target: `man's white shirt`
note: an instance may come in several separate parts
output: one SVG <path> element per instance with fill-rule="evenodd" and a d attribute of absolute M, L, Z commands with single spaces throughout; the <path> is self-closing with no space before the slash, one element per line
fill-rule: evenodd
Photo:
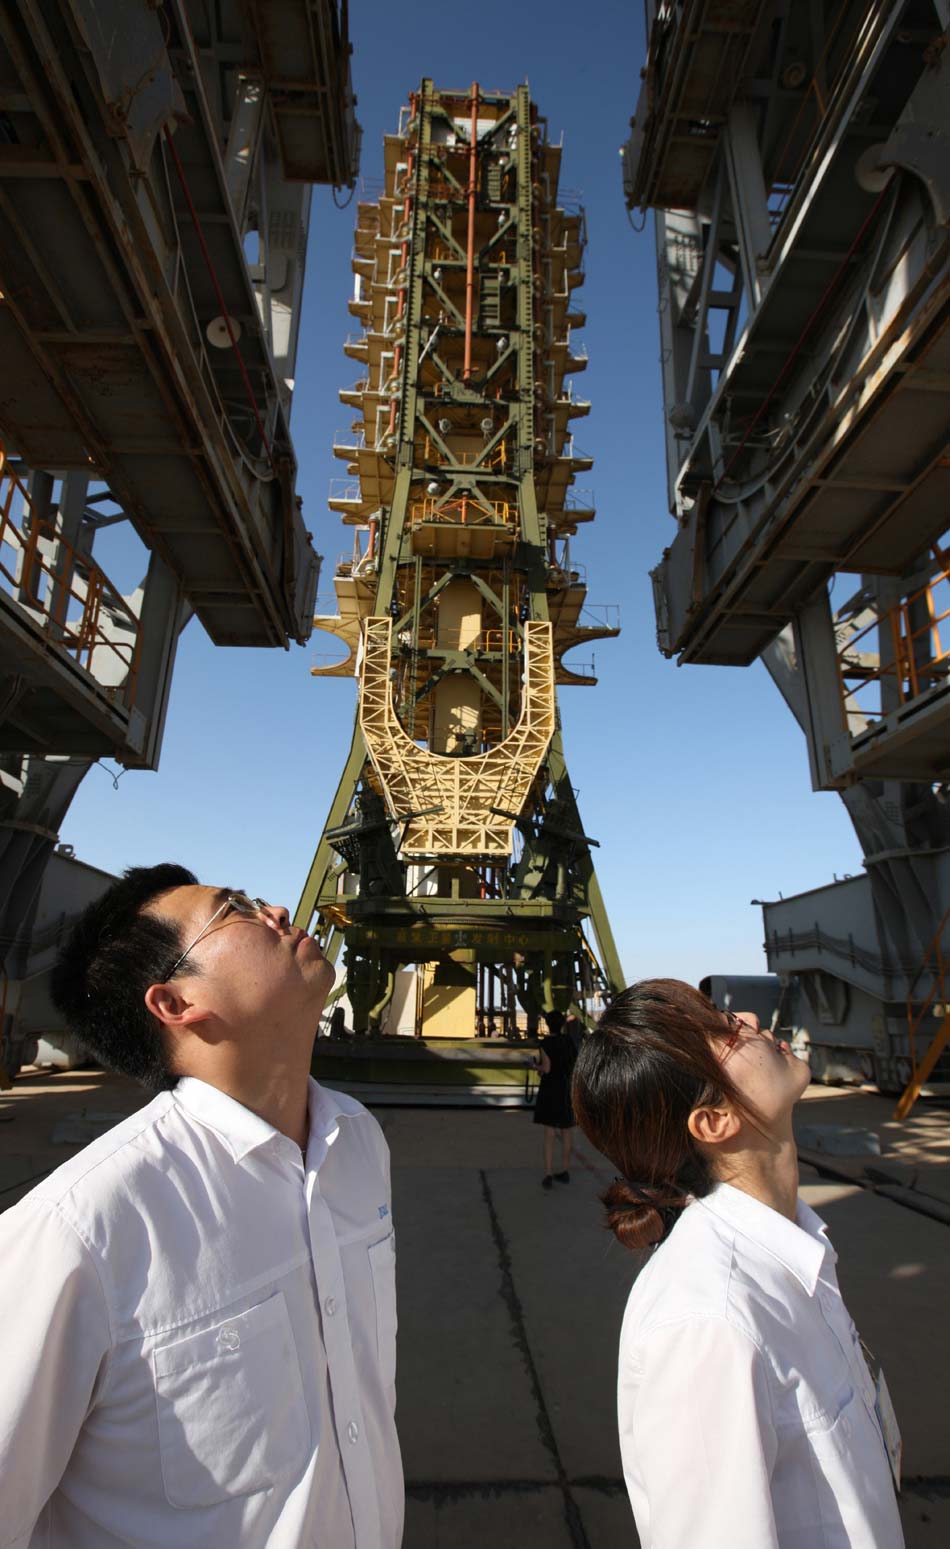
<path fill-rule="evenodd" d="M 852 1322 L 841 1298 L 834 1267 L 837 1257 L 819 1217 L 801 1200 L 794 1223 L 745 1193 L 723 1184 L 687 1206 L 667 1241 L 656 1250 L 634 1284 L 624 1317 L 620 1347 L 618 1402 L 621 1452 L 628 1489 L 643 1549 L 901 1549 L 903 1538 L 887 1456 L 874 1408 L 875 1390 Z"/>
<path fill-rule="evenodd" d="M 402 1535 L 403 1480 L 395 1422 L 395 1254 L 387 1147 L 378 1124 L 355 1099 L 310 1083 L 307 1160 L 291 1140 L 219 1090 L 187 1077 L 55 1171 L 0 1219 L 0 1545 L 29 1544 L 32 1549 L 198 1549 L 397 1549 Z"/>

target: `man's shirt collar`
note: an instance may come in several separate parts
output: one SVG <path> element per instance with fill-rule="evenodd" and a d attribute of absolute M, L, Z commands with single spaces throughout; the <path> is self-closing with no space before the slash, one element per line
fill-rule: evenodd
<path fill-rule="evenodd" d="M 218 1088 L 198 1078 L 186 1076 L 181 1078 L 174 1089 L 173 1097 L 189 1116 L 216 1133 L 235 1161 L 240 1162 L 250 1153 L 271 1142 L 278 1133 L 272 1125 Z"/>
<path fill-rule="evenodd" d="M 187 1076 L 180 1078 L 172 1093 L 174 1100 L 193 1118 L 216 1133 L 237 1163 L 241 1162 L 252 1152 L 278 1138 L 287 1139 L 267 1121 L 216 1087 L 197 1078 Z M 361 1111 L 360 1105 L 346 1095 L 321 1086 L 309 1077 L 308 1104 L 309 1130 L 308 1159 L 316 1149 L 323 1156 L 339 1131 L 339 1118 Z"/>
<path fill-rule="evenodd" d="M 309 1116 L 309 1136 L 306 1160 L 309 1171 L 317 1171 L 340 1132 L 340 1120 L 360 1114 L 364 1111 L 359 1102 L 347 1094 L 323 1086 L 310 1077 L 308 1106 Z"/>
<path fill-rule="evenodd" d="M 718 1183 L 699 1203 L 736 1231 L 754 1242 L 782 1264 L 801 1284 L 809 1296 L 813 1296 L 826 1255 L 833 1264 L 837 1256 L 828 1238 L 825 1223 L 803 1200 L 798 1201 L 796 1222 L 792 1222 L 775 1210 L 748 1194 L 728 1184 Z"/>

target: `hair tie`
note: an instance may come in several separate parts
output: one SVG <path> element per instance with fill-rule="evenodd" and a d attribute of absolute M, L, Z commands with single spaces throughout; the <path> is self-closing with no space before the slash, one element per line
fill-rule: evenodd
<path fill-rule="evenodd" d="M 658 1208 L 648 1192 L 648 1186 L 638 1184 L 620 1175 L 615 1175 L 614 1182 L 624 1187 L 634 1197 L 632 1203 L 627 1203 L 619 1208 L 631 1209 L 638 1205 L 648 1208 Z"/>
<path fill-rule="evenodd" d="M 655 1211 L 660 1217 L 664 1225 L 664 1233 L 668 1233 L 683 1207 L 687 1202 L 688 1196 L 684 1194 L 681 1199 L 668 1199 L 662 1203 L 655 1197 L 661 1192 L 658 1186 L 637 1184 L 620 1175 L 615 1175 L 615 1182 L 625 1187 L 633 1196 L 633 1200 L 614 1207 L 622 1210 L 631 1211 L 637 1208 L 643 1208 Z"/>

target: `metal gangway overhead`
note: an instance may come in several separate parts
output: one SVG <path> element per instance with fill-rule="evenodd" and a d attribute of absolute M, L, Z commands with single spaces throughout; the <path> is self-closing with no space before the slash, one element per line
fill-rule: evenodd
<path fill-rule="evenodd" d="M 0 10 L 0 694 L 0 958 L 28 940 L 30 908 L 62 817 L 88 761 L 107 755 L 133 767 L 156 767 L 178 635 L 193 614 L 217 645 L 283 647 L 309 637 L 320 563 L 295 489 L 296 461 L 289 424 L 313 183 L 353 188 L 359 156 L 345 0 L 224 0 L 211 8 L 194 0 L 12 0 Z M 124 596 L 96 557 L 96 536 L 120 521 L 129 524 L 147 551 L 147 572 L 134 592 Z"/>
<path fill-rule="evenodd" d="M 766 906 L 769 965 L 802 978 L 810 993 L 818 1042 L 835 1068 L 898 1089 L 909 1080 L 917 1061 L 908 1033 L 928 993 L 917 972 L 950 901 L 950 512 L 950 10 L 945 0 L 821 0 L 809 7 L 769 0 L 665 0 L 648 4 L 648 43 L 640 97 L 622 159 L 627 209 L 654 212 L 669 508 L 677 529 L 653 574 L 659 647 L 682 662 L 746 665 L 761 657 L 806 733 L 814 788 L 841 792 L 865 853 L 865 877 Z"/>

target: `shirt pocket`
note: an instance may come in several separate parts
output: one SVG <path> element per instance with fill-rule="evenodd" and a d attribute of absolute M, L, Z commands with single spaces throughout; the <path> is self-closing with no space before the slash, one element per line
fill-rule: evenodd
<path fill-rule="evenodd" d="M 391 1231 L 387 1236 L 369 1245 L 367 1250 L 372 1274 L 376 1319 L 377 1355 L 384 1383 L 391 1388 L 395 1386 L 397 1321 L 395 1274 L 395 1232 Z"/>
<path fill-rule="evenodd" d="M 854 1389 L 849 1385 L 841 1385 L 834 1393 L 823 1398 L 820 1404 L 813 1394 L 810 1400 L 803 1403 L 801 1410 L 801 1423 L 807 1436 L 820 1436 L 831 1432 L 837 1426 L 839 1421 L 854 1400 Z"/>
<path fill-rule="evenodd" d="M 292 1327 L 282 1291 L 266 1301 L 189 1336 L 153 1350 L 152 1359 L 157 1404 L 162 1475 L 167 1499 L 174 1506 L 188 1508 L 210 1506 L 271 1487 L 278 1478 L 290 1479 L 299 1473 L 311 1449 L 311 1432 Z"/>

